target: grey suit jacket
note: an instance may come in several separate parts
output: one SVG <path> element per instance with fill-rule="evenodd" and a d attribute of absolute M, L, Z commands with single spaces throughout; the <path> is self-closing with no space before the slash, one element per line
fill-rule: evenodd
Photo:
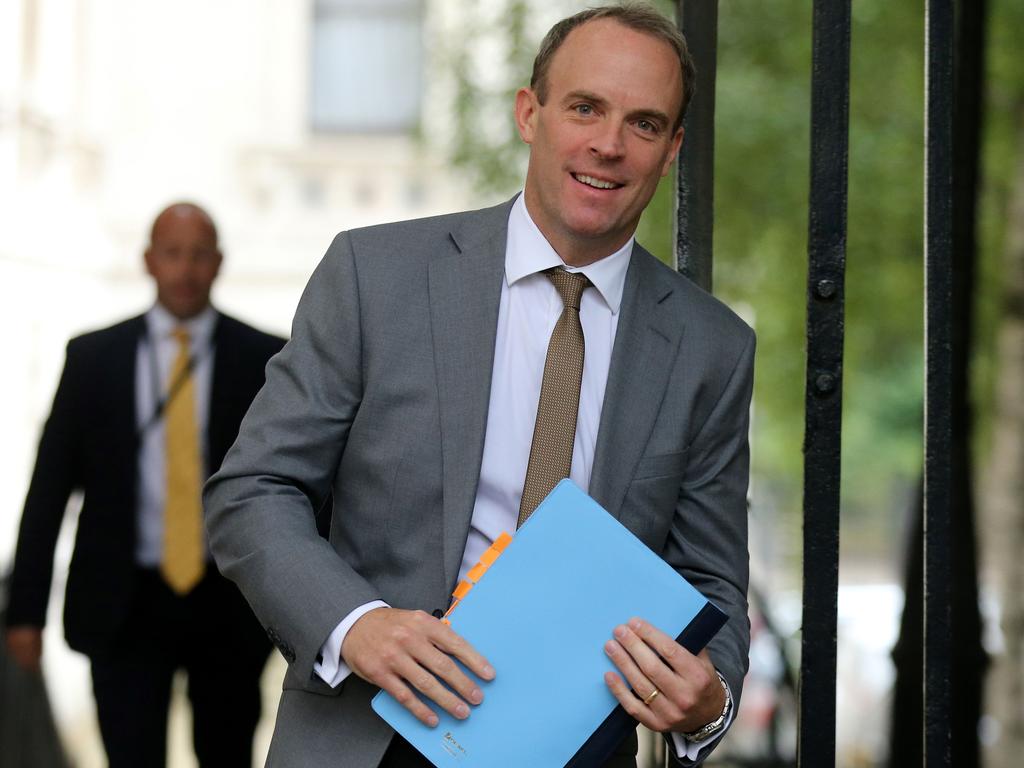
<path fill-rule="evenodd" d="M 333 691 L 311 671 L 319 649 L 337 623 L 354 608 L 372 600 L 429 611 L 446 606 L 457 576 L 470 524 L 482 456 L 510 202 L 491 209 L 357 230 L 338 235 L 313 275 L 297 308 L 291 340 L 268 366 L 266 383 L 243 422 L 237 442 L 205 490 L 211 547 L 221 571 L 236 582 L 289 664 L 268 765 L 375 767 L 393 734 L 367 704 L 376 689 L 353 675 Z M 746 531 L 747 437 L 754 343 L 753 332 L 722 304 L 636 246 L 629 266 L 593 465 L 589 494 L 731 616 L 709 651 L 738 697 L 746 668 L 749 633 L 745 598 L 748 572 Z M 329 541 L 318 536 L 313 514 L 334 494 Z"/>

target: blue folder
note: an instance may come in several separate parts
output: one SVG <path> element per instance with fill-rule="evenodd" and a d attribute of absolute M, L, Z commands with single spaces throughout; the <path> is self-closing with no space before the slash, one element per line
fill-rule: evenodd
<path fill-rule="evenodd" d="M 509 545 L 450 614 L 451 628 L 472 644 L 497 670 L 494 681 L 480 683 L 486 699 L 460 722 L 429 702 L 441 721 L 433 729 L 422 724 L 387 693 L 381 690 L 371 702 L 375 711 L 438 768 L 598 766 L 637 724 L 620 706 L 604 682 L 604 672 L 616 669 L 602 648 L 616 626 L 638 615 L 674 637 L 696 654 L 725 623 L 725 615 L 569 479 L 559 483 L 515 535 Z"/>

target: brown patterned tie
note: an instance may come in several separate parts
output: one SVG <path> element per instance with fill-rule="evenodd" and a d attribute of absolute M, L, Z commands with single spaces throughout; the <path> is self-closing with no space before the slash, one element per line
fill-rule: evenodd
<path fill-rule="evenodd" d="M 167 401 L 165 413 L 166 442 L 165 455 L 167 485 L 164 518 L 163 553 L 161 571 L 165 581 L 176 594 L 187 594 L 202 578 L 205 568 L 201 498 L 201 461 L 198 429 L 196 421 L 195 383 L 189 367 L 190 351 L 188 331 L 179 327 L 173 332 L 178 344 L 178 352 L 169 377 L 170 386 L 176 388 Z"/>
<path fill-rule="evenodd" d="M 570 474 L 584 361 L 584 337 L 579 315 L 580 302 L 583 292 L 591 283 L 582 273 L 569 273 L 560 267 L 544 271 L 561 296 L 564 307 L 550 338 L 545 364 L 537 415 L 519 513 L 517 527 L 521 526 L 555 485 Z"/>

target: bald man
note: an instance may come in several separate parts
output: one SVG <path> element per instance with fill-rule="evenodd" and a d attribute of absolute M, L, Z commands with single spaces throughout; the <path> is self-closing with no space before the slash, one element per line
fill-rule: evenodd
<path fill-rule="evenodd" d="M 71 340 L 52 409 L 44 428 L 21 523 L 6 617 L 7 652 L 24 668 L 39 671 L 55 544 L 70 493 L 81 490 L 83 501 L 65 595 L 64 627 L 68 645 L 89 657 L 101 733 L 111 768 L 165 765 L 167 717 L 172 678 L 177 670 L 185 669 L 194 718 L 194 744 L 201 766 L 252 766 L 252 736 L 260 711 L 259 678 L 271 646 L 236 588 L 216 573 L 203 537 L 199 496 L 202 481 L 218 468 L 256 391 L 263 385 L 265 364 L 284 342 L 214 310 L 209 297 L 222 261 L 215 224 L 207 212 L 192 203 L 175 203 L 159 213 L 143 259 L 156 288 L 156 303 L 144 314 Z"/>

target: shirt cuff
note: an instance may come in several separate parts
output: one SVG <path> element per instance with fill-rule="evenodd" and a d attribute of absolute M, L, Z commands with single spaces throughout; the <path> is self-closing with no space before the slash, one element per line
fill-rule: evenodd
<path fill-rule="evenodd" d="M 377 600 L 358 607 L 348 614 L 335 628 L 321 647 L 319 658 L 314 664 L 313 672 L 332 688 L 336 687 L 351 674 L 351 669 L 341 659 L 341 650 L 343 642 L 349 630 L 356 621 L 366 613 L 376 608 L 389 607 L 387 603 Z"/>
<path fill-rule="evenodd" d="M 723 728 L 712 735 L 700 741 L 689 741 L 682 734 L 674 732 L 670 733 L 677 757 L 681 760 L 690 761 L 696 761 L 701 750 L 713 743 L 724 735 L 735 716 L 736 706 L 734 705 L 730 709 L 725 721 Z M 729 690 L 730 701 L 735 702 L 727 681 L 726 686 Z"/>

